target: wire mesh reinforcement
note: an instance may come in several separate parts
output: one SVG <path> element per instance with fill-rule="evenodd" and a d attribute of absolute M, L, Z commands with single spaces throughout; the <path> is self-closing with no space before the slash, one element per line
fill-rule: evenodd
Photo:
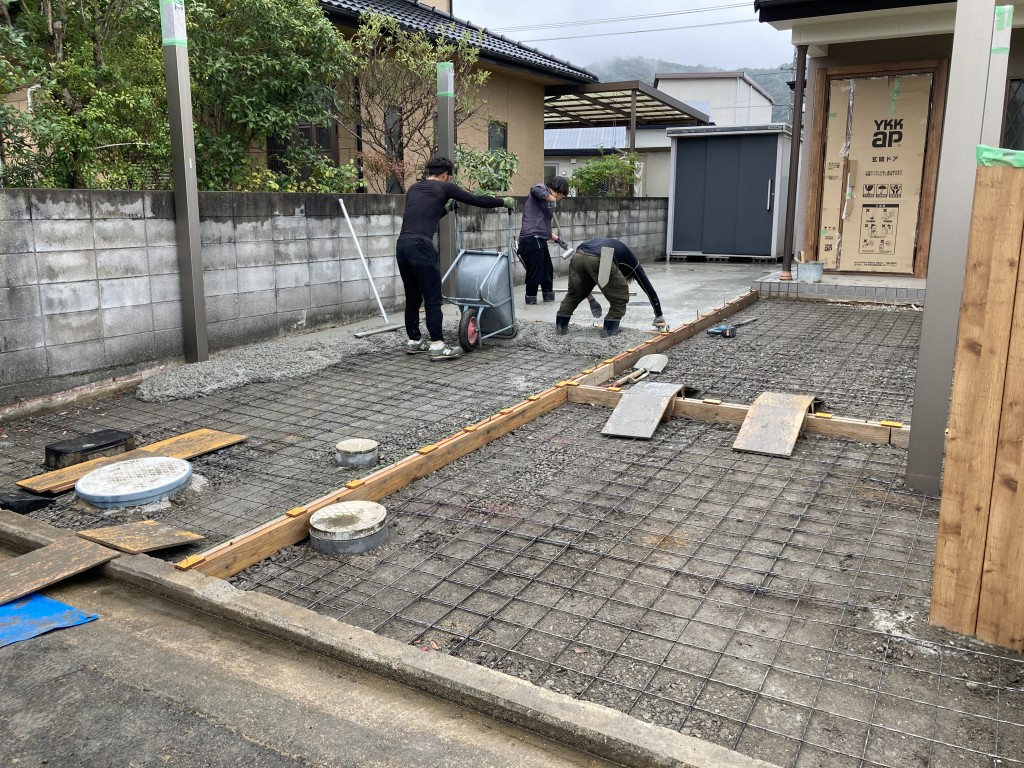
<path fill-rule="evenodd" d="M 609 440 L 599 434 L 608 410 L 567 405 L 382 501 L 392 514 L 391 538 L 381 549 L 356 557 L 326 558 L 299 544 L 239 575 L 237 582 L 431 651 L 453 654 L 581 699 L 592 700 L 777 764 L 798 766 L 1021 765 L 1024 746 L 1024 661 L 926 625 L 938 501 L 905 490 L 901 483 L 903 452 L 890 447 L 823 439 L 802 439 L 792 460 L 734 453 L 732 428 L 682 421 L 663 424 L 651 442 Z"/>

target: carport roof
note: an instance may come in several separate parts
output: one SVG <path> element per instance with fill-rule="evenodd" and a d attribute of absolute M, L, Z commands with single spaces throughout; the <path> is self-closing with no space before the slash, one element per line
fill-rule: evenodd
<path fill-rule="evenodd" d="M 754 0 L 754 10 L 759 16 L 759 22 L 777 22 L 843 14 L 895 9 L 917 6 L 944 4 L 950 0 Z"/>
<path fill-rule="evenodd" d="M 678 100 L 641 81 L 623 81 L 569 86 L 548 86 L 545 90 L 545 128 L 628 126 L 633 123 L 633 106 L 635 98 L 635 126 L 666 126 L 705 125 L 711 122 L 711 117 L 690 104 Z"/>

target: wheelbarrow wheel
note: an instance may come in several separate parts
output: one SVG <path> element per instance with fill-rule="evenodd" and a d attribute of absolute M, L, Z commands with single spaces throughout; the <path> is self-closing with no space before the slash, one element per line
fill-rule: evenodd
<path fill-rule="evenodd" d="M 478 316 L 478 308 L 464 308 L 461 316 L 459 328 L 459 338 L 460 344 L 465 351 L 470 352 L 479 348 L 482 342 Z"/>

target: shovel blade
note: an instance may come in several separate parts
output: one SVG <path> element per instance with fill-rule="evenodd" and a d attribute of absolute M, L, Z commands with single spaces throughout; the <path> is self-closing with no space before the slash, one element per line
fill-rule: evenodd
<path fill-rule="evenodd" d="M 640 358 L 634 366 L 634 370 L 644 370 L 653 373 L 659 373 L 663 371 L 668 362 L 667 356 L 663 354 L 649 354 Z"/>

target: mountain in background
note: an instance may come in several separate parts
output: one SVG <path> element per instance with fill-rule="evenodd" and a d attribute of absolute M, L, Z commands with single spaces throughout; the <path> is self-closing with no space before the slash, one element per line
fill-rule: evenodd
<path fill-rule="evenodd" d="M 787 83 L 793 76 L 792 65 L 787 63 L 775 68 L 743 68 L 739 70 L 726 70 L 719 68 L 700 65 L 685 65 L 658 59 L 650 59 L 642 57 L 610 59 L 594 63 L 585 68 L 597 75 L 602 82 L 611 82 L 637 80 L 653 85 L 655 74 L 742 71 L 768 93 L 776 103 L 773 109 L 773 122 L 789 123 L 793 95 Z"/>

